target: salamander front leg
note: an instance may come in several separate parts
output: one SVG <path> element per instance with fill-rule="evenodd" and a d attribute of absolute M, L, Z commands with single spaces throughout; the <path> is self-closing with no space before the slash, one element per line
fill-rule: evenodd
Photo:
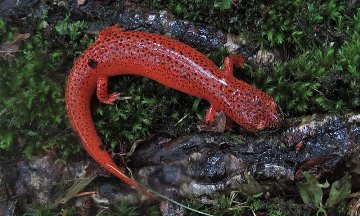
<path fill-rule="evenodd" d="M 111 104 L 112 104 L 120 97 L 120 93 L 116 92 L 114 92 L 110 94 L 108 94 L 108 78 L 106 77 L 99 77 L 97 81 L 97 87 L 96 91 L 97 97 L 102 103 Z"/>
<path fill-rule="evenodd" d="M 242 55 L 233 54 L 235 55 L 230 55 L 226 57 L 225 56 L 224 65 L 224 70 L 225 76 L 233 76 L 233 70 L 234 66 L 239 69 L 244 68 L 244 59 Z"/>
<path fill-rule="evenodd" d="M 204 117 L 204 124 L 210 125 L 214 124 L 216 113 L 216 112 L 213 106 L 211 105 L 207 111 Z"/>
<path fill-rule="evenodd" d="M 197 128 L 201 131 L 223 132 L 224 132 L 226 128 L 226 118 L 225 114 L 221 111 L 218 111 L 211 105 L 207 111 L 205 116 L 204 119 L 204 123 L 200 125 L 197 126 Z"/>

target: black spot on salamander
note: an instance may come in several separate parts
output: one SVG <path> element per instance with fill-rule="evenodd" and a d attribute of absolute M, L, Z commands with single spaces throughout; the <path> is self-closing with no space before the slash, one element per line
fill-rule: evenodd
<path fill-rule="evenodd" d="M 88 62 L 88 64 L 91 68 L 95 69 L 96 68 L 98 63 L 94 60 L 93 59 L 89 59 Z"/>
<path fill-rule="evenodd" d="M 100 145 L 99 148 L 101 150 L 105 150 L 105 146 L 104 145 Z"/>

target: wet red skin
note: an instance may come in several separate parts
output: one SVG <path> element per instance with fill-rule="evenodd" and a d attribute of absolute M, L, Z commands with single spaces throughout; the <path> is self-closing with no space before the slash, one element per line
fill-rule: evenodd
<path fill-rule="evenodd" d="M 206 100 L 210 103 L 210 107 L 204 119 L 207 124 L 213 123 L 216 112 L 223 111 L 225 115 L 250 132 L 256 132 L 268 128 L 276 127 L 282 122 L 282 116 L 278 109 L 276 104 L 270 96 L 233 76 L 233 67 L 243 67 L 244 61 L 240 55 L 230 55 L 224 59 L 224 70 L 220 70 L 214 63 L 201 53 L 185 44 L 165 36 L 143 32 L 124 31 L 117 26 L 112 26 L 101 31 L 97 39 L 77 60 L 71 71 L 67 81 L 66 94 L 66 108 L 70 123 L 80 138 L 85 149 L 101 166 L 128 184 L 146 193 L 139 185 L 125 175 L 121 169 L 115 164 L 107 152 L 101 148 L 102 143 L 95 129 L 90 110 L 90 99 L 95 90 L 99 100 L 104 103 L 111 104 L 119 98 L 119 93 L 108 94 L 107 89 L 108 77 L 120 75 L 137 75 L 147 77 L 169 87 Z"/>

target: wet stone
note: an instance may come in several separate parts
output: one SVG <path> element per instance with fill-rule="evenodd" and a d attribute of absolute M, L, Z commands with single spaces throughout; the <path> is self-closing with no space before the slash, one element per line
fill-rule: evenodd
<path fill-rule="evenodd" d="M 119 189 L 114 185 L 110 183 L 104 183 L 99 186 L 99 191 L 98 189 L 100 196 L 101 196 L 106 199 L 114 200 L 116 197 L 116 193 L 117 193 Z"/>
<path fill-rule="evenodd" d="M 145 18 L 143 14 L 141 14 L 134 12 L 127 12 L 129 13 L 124 13 L 120 14 L 118 19 L 118 23 L 120 23 L 121 27 L 126 29 L 128 30 L 132 30 L 137 29 L 143 26 L 145 21 Z"/>
<path fill-rule="evenodd" d="M 224 178 L 226 171 L 225 165 L 224 154 L 220 153 L 214 153 L 214 154 L 207 156 L 206 155 L 206 160 L 198 161 L 200 162 L 195 162 L 190 164 L 190 173 L 196 178 L 207 178 L 213 182 L 216 182 Z"/>
<path fill-rule="evenodd" d="M 170 21 L 169 25 L 170 27 L 170 33 L 176 38 L 180 38 L 178 39 L 184 40 L 184 36 L 186 31 L 186 25 L 183 21 L 179 21 L 175 20 L 174 21 Z"/>

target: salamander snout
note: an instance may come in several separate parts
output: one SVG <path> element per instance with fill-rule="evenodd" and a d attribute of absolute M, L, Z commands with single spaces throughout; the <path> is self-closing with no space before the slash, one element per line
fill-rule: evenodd
<path fill-rule="evenodd" d="M 272 100 L 268 102 L 267 107 L 266 115 L 261 119 L 259 120 L 257 125 L 256 127 L 258 131 L 260 131 L 264 129 L 274 129 L 278 128 L 281 124 L 284 118 L 283 112 L 282 111 L 275 101 Z"/>

